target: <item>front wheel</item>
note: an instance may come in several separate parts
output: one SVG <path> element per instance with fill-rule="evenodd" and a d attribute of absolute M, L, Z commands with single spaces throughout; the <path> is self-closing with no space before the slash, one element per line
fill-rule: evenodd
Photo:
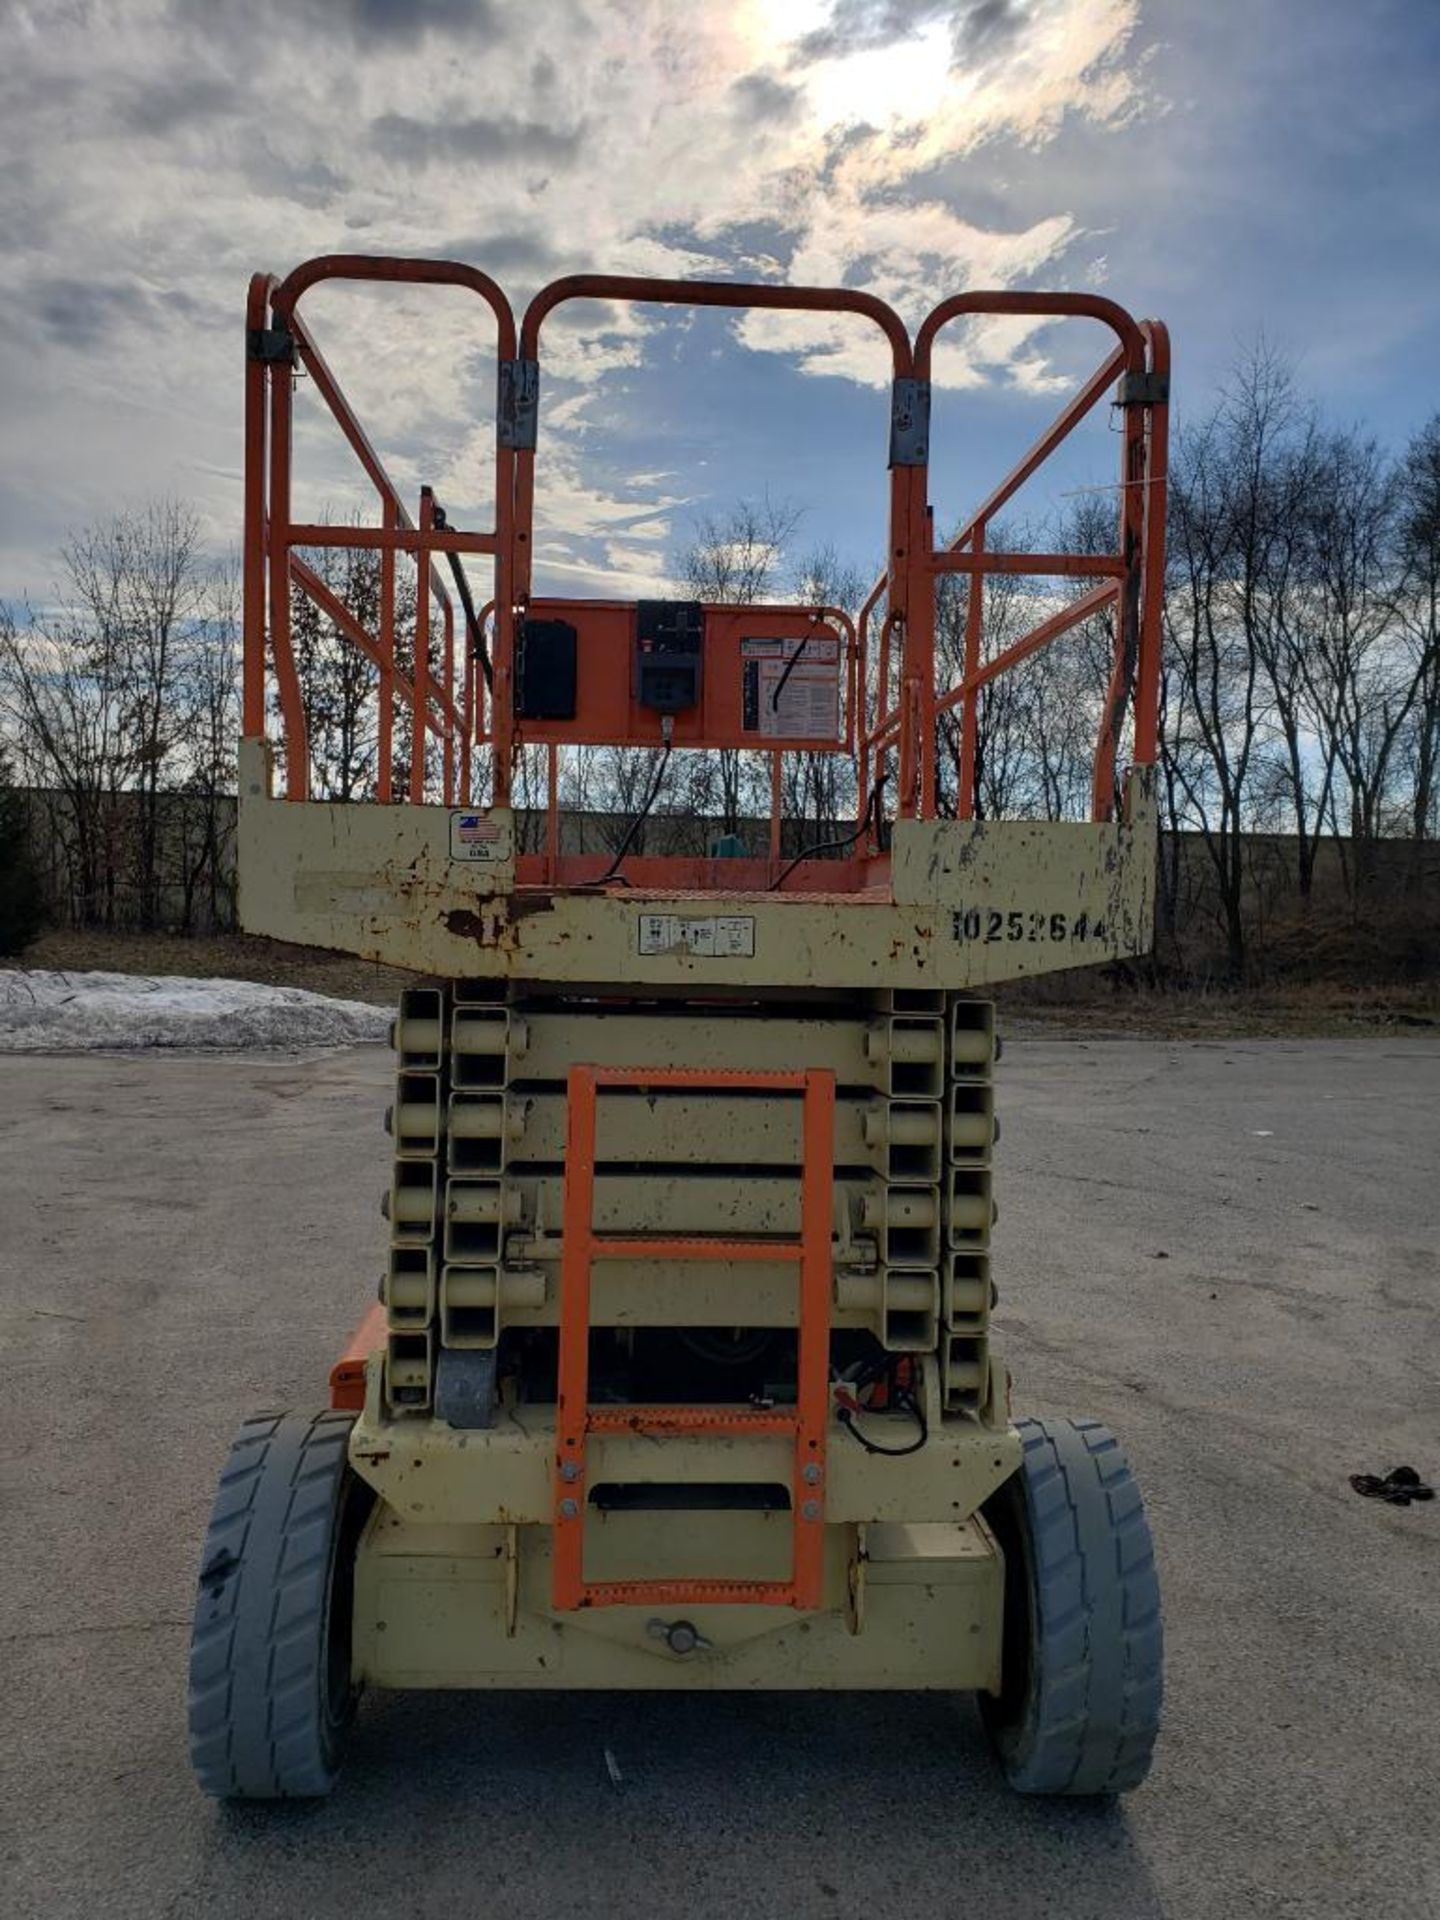
<path fill-rule="evenodd" d="M 1148 1774 L 1160 1719 L 1163 1651 L 1160 1596 L 1150 1533 L 1138 1487 L 1116 1438 L 1097 1421 L 1025 1419 L 1016 1423 L 1024 1448 L 1021 1467 L 983 1509 L 1005 1555 L 1005 1609 L 1001 1692 L 980 1697 L 982 1717 L 1010 1784 L 1022 1793 L 1044 1795 L 1110 1795 L 1135 1789 Z"/>
<path fill-rule="evenodd" d="M 351 1655 L 355 1548 L 373 1497 L 347 1466 L 350 1413 L 328 1411 L 315 1415 L 263 1414 L 244 1421 L 221 1475 L 202 1557 L 191 1642 L 189 1676 L 189 1742 L 192 1765 L 203 1791 L 222 1798 L 262 1799 L 312 1797 L 328 1794 L 337 1776 L 343 1737 L 355 1708 Z"/>

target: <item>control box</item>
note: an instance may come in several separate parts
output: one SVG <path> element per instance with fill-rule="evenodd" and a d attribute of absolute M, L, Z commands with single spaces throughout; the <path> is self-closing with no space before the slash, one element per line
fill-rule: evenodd
<path fill-rule="evenodd" d="M 518 719 L 569 720 L 576 716 L 577 684 L 577 629 L 566 620 L 529 618 L 521 626 L 516 662 L 515 693 L 515 713 Z"/>
<path fill-rule="evenodd" d="M 638 707 L 663 714 L 677 714 L 698 706 L 701 696 L 705 619 L 701 602 L 642 600 L 636 604 L 634 675 L 634 693 Z"/>

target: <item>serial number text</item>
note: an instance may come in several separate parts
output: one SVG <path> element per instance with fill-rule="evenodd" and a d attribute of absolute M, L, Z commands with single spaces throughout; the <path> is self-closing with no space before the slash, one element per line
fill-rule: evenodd
<path fill-rule="evenodd" d="M 969 908 L 953 910 L 952 933 L 957 941 L 987 944 L 1006 942 L 1086 943 L 1107 940 L 1108 930 L 1104 918 L 1083 912 L 1073 915 L 1057 912 Z"/>

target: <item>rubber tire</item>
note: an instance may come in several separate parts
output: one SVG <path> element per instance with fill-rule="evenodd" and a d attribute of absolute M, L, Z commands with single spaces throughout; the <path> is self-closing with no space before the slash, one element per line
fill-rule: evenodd
<path fill-rule="evenodd" d="M 983 1510 L 1007 1557 L 1002 1693 L 980 1696 L 982 1718 L 1011 1786 L 1024 1794 L 1094 1796 L 1124 1793 L 1140 1786 L 1149 1771 L 1162 1709 L 1163 1636 L 1159 1587 L 1150 1532 L 1138 1487 L 1115 1437 L 1096 1420 L 1017 1421 L 1024 1449 L 1021 1467 Z"/>
<path fill-rule="evenodd" d="M 190 1759 L 201 1788 L 211 1795 L 234 1800 L 323 1797 L 336 1782 L 344 1736 L 359 1696 L 350 1672 L 354 1553 L 373 1495 L 348 1467 L 347 1445 L 354 1414 L 329 1410 L 312 1416 L 267 1412 L 244 1421 L 221 1475 L 203 1552 L 190 1649 L 188 1710 Z"/>

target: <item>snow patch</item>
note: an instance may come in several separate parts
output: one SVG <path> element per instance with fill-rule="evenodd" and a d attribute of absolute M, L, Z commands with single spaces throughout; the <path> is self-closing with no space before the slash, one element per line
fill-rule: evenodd
<path fill-rule="evenodd" d="M 391 1014 L 387 1008 L 336 999 L 297 988 L 233 980 L 16 969 L 0 971 L 0 1052 L 75 1052 L 104 1049 L 180 1048 L 219 1051 L 329 1047 L 386 1040 Z"/>

